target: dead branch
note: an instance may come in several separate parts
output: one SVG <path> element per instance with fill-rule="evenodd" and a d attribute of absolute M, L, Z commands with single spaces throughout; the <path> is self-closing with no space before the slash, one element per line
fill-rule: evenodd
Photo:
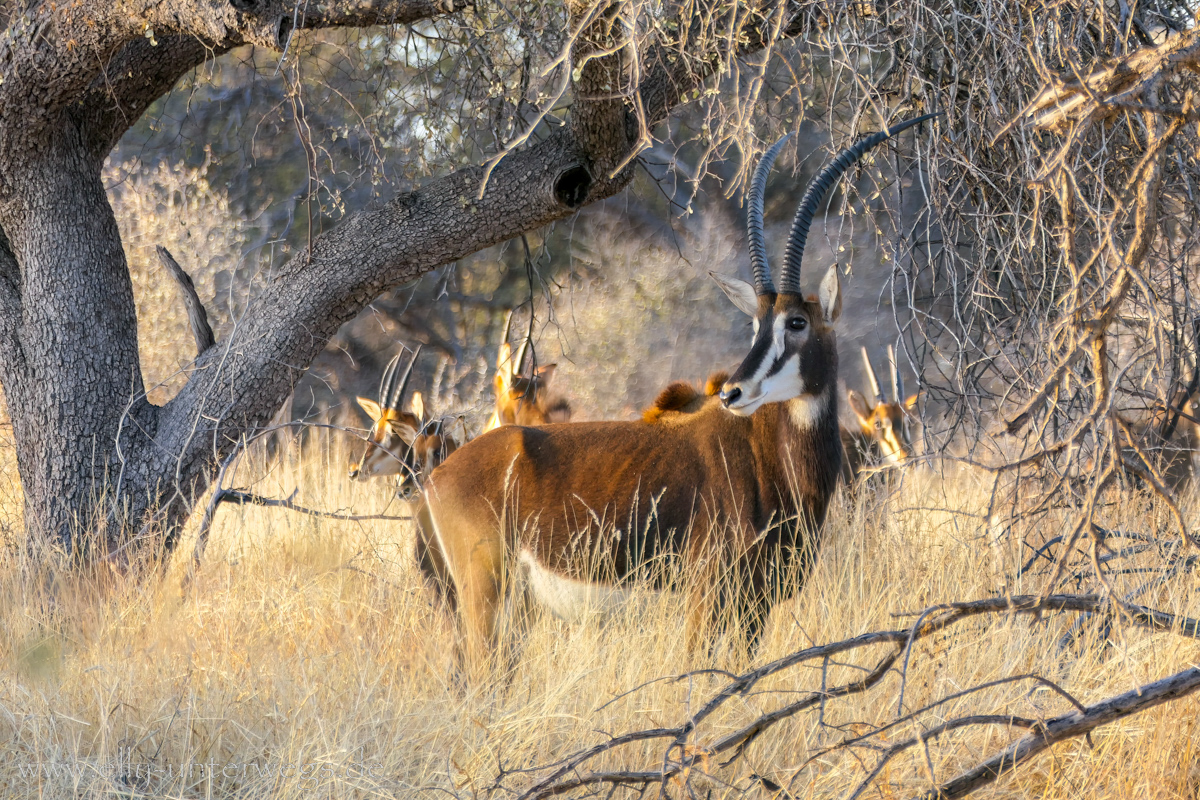
<path fill-rule="evenodd" d="M 1200 688 L 1200 669 L 1191 667 L 1168 677 L 1136 688 L 1116 697 L 1088 706 L 1086 710 L 1054 718 L 1042 724 L 1033 732 L 1013 743 L 999 753 L 946 783 L 919 796 L 923 800 L 948 800 L 964 796 L 983 786 L 995 781 L 1006 771 L 1011 772 L 1016 766 L 1055 744 L 1085 735 L 1101 726 L 1191 694 Z"/>
<path fill-rule="evenodd" d="M 410 521 L 412 516 L 366 515 L 350 515 L 339 512 L 323 512 L 294 504 L 295 491 L 291 497 L 285 500 L 270 499 L 239 490 L 229 490 L 222 487 L 226 474 L 250 444 L 277 431 L 297 427 L 320 428 L 347 433 L 365 442 L 370 441 L 359 432 L 340 426 L 324 423 L 317 423 L 299 420 L 284 422 L 263 428 L 250 437 L 244 438 L 222 462 L 217 473 L 212 494 L 206 507 L 197 531 L 197 537 L 193 552 L 191 572 L 198 571 L 206 548 L 216 510 L 222 502 L 234 502 L 272 507 L 282 507 L 309 515 L 347 521 L 385 520 Z M 191 582 L 190 572 L 184 579 L 184 587 Z M 402 460 L 391 454 L 406 468 Z"/>
<path fill-rule="evenodd" d="M 714 694 L 697 712 L 677 726 L 628 732 L 580 751 L 556 763 L 526 771 L 553 770 L 519 795 L 522 800 L 533 800 L 560 795 L 583 787 L 664 784 L 705 766 L 714 756 L 731 752 L 722 769 L 737 761 L 749 743 L 779 722 L 830 699 L 870 691 L 888 674 L 901 654 L 915 642 L 975 616 L 999 613 L 1041 614 L 1052 611 L 1093 613 L 1113 608 L 1111 599 L 1098 595 L 1022 595 L 934 606 L 919 613 L 917 623 L 909 629 L 871 632 L 837 642 L 807 648 L 740 675 Z M 1144 704 L 1136 691 L 1087 707 L 1055 686 L 1055 691 L 1069 701 L 1076 711 L 1044 723 L 1003 715 L 973 715 L 948 721 L 918 737 L 896 745 L 884 759 L 951 730 L 979 724 L 1010 724 L 1037 730 L 1017 743 L 1025 749 L 1012 750 L 1014 761 L 1006 762 L 1008 751 L 968 774 L 985 776 L 987 764 L 1000 764 L 986 781 L 994 780 L 1004 766 L 1025 759 L 1055 742 L 1085 734 L 1100 725 L 1184 695 L 1200 686 L 1200 669 L 1182 672 L 1166 689 L 1152 683 L 1139 691 L 1148 692 Z M 701 723 L 733 697 L 746 695 L 761 681 L 798 665 L 881 644 L 889 644 L 893 647 L 869 669 L 861 680 L 808 694 L 776 710 L 761 715 L 746 726 L 725 735 L 709 745 L 686 744 Z M 580 771 L 581 767 L 601 755 L 628 744 L 651 740 L 670 740 L 661 765 L 657 770 Z M 1129 622 L 1147 628 L 1200 639 L 1200 621 L 1147 607 L 1129 605 L 1123 608 Z M 980 685 L 898 718 L 908 721 L 951 700 L 986 687 Z M 830 751 L 866 741 L 895 726 L 894 722 L 835 746 Z M 1054 685 L 1039 675 L 1020 675 L 1007 681 L 1028 679 Z M 1035 749 L 1021 743 L 1035 740 L 1045 743 Z M 877 776 L 877 769 L 859 790 Z M 961 777 L 946 786 L 957 787 Z"/>
<path fill-rule="evenodd" d="M 179 287 L 188 316 L 189 323 L 196 343 L 198 357 L 215 344 L 215 337 L 206 312 L 191 278 L 182 268 L 165 247 L 158 245 L 156 251 L 161 263 L 173 277 Z"/>
<path fill-rule="evenodd" d="M 294 502 L 298 489 L 288 498 L 284 499 L 269 498 L 240 490 L 222 489 L 214 501 L 218 504 L 224 502 L 248 505 L 283 508 L 300 513 L 321 518 L 353 522 L 377 520 L 396 521 L 409 521 L 413 519 L 412 515 L 359 514 L 350 514 L 339 512 L 329 512 L 308 508 Z"/>

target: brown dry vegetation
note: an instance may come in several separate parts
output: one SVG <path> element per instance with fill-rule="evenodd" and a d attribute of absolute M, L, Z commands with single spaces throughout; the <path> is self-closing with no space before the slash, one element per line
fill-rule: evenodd
<path fill-rule="evenodd" d="M 464 688 L 454 680 L 452 621 L 420 581 L 408 553 L 412 532 L 406 523 L 344 523 L 303 517 L 276 509 L 227 506 L 219 512 L 205 563 L 184 593 L 178 565 L 160 583 L 96 573 L 79 580 L 11 549 L 0 565 L 0 788 L 5 796 L 338 797 L 399 796 L 485 796 L 494 784 L 519 791 L 536 777 L 505 772 L 550 762 L 623 731 L 677 724 L 726 682 L 719 674 L 655 681 L 701 665 L 739 671 L 749 664 L 729 642 L 717 642 L 712 659 L 689 660 L 682 639 L 678 596 L 646 592 L 617 616 L 572 625 L 539 615 L 513 636 L 519 654 L 511 674 L 491 685 Z M 947 600 L 988 597 L 1007 583 L 1014 593 L 1038 588 L 1011 580 L 1020 552 L 990 549 L 983 522 L 969 515 L 986 504 L 986 485 L 966 472 L 949 476 L 912 472 L 885 514 L 878 494 L 866 493 L 857 507 L 836 506 L 816 571 L 799 597 L 776 608 L 756 663 L 811 645 L 908 624 L 896 615 Z M 904 701 L 910 709 L 984 681 L 1032 671 L 1051 679 L 1085 704 L 1129 689 L 1196 661 L 1194 641 L 1117 626 L 1108 648 L 1090 638 L 1063 650 L 1057 642 L 1074 615 L 1049 615 L 1043 619 L 982 618 L 928 639 L 914 650 Z M 1188 698 L 1096 731 L 1091 740 L 1066 742 L 979 795 L 1039 798 L 1194 797 L 1200 768 L 1196 699 Z M 742 760 L 723 770 L 714 758 L 690 784 L 717 797 L 740 796 L 760 774 L 799 797 L 844 796 L 863 776 L 863 766 L 843 752 L 828 754 L 790 785 L 797 768 L 820 749 L 895 716 L 901 679 L 895 670 L 874 691 L 798 715 L 756 741 Z M 343 482 L 343 453 L 320 456 L 312 448 L 302 460 L 258 469 L 257 491 L 282 497 L 299 487 L 301 500 L 317 507 L 383 511 L 391 494 L 386 485 Z M 822 684 L 819 662 L 759 685 L 708 720 L 689 740 L 700 746 Z M 1038 718 L 1070 710 L 1054 693 L 1019 682 L 963 698 L 920 718 L 925 727 L 963 713 L 997 713 Z M 951 734 L 930 744 L 930 763 L 941 781 L 979 760 L 1019 733 L 995 726 Z M 880 777 L 879 797 L 909 796 L 930 787 L 925 760 L 916 753 L 898 759 Z M 662 742 L 615 750 L 598 767 L 653 770 L 664 758 Z M 1194 580 L 1184 575 L 1153 598 L 1158 607 L 1184 614 L 1194 606 Z M 1154 510 L 1132 501 L 1123 507 L 1124 524 L 1144 530 L 1154 522 Z M 855 671 L 833 663 L 827 676 L 829 686 L 855 677 Z M 898 741 L 921 729 L 909 723 L 884 739 Z M 749 796 L 776 796 L 759 786 Z"/>

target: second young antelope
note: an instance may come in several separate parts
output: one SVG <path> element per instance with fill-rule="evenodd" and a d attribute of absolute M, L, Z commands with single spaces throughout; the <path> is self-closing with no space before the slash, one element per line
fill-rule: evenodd
<path fill-rule="evenodd" d="M 920 117 L 864 139 L 838 155 L 810 184 L 795 215 L 777 290 L 771 278 L 763 232 L 763 203 L 767 174 L 784 141 L 776 142 L 757 166 L 748 197 L 748 231 L 754 286 L 729 277 L 712 275 L 736 306 L 754 319 L 754 338 L 747 356 L 714 397 L 696 398 L 696 407 L 662 413 L 652 420 L 499 428 L 466 444 L 434 471 L 425 489 L 430 523 L 456 589 L 467 664 L 479 665 L 493 654 L 505 588 L 519 572 L 531 596 L 559 616 L 575 617 L 590 598 L 604 604 L 620 596 L 619 583 L 665 557 L 679 562 L 690 575 L 734 574 L 733 583 L 697 581 L 688 598 L 688 641 L 693 646 L 724 603 L 743 624 L 752 647 L 772 604 L 784 596 L 785 576 L 793 568 L 802 576 L 812 556 L 841 467 L 837 388 L 837 353 L 834 327 L 843 301 L 836 264 L 822 278 L 817 297 L 805 297 L 800 288 L 800 268 L 810 224 L 828 188 L 869 148 L 927 117 Z"/>
<path fill-rule="evenodd" d="M 364 452 L 349 468 L 349 479 L 363 482 L 375 477 L 397 476 L 397 495 L 406 500 L 419 500 L 420 485 L 436 467 L 458 448 L 458 443 L 446 430 L 442 420 L 428 418 L 421 393 L 414 392 L 410 411 L 403 410 L 404 399 L 419 352 L 419 346 L 401 375 L 398 370 L 402 353 L 397 353 L 384 372 L 377 400 L 357 396 L 356 401 L 373 421 Z M 423 574 L 439 587 L 452 606 L 453 594 L 448 591 L 448 576 L 439 551 L 425 535 L 429 525 L 419 523 L 414 547 L 416 560 Z M 415 514 L 420 521 L 427 513 L 424 503 L 415 503 Z"/>
<path fill-rule="evenodd" d="M 400 352 L 391 361 L 383 374 L 378 400 L 358 396 L 355 401 L 373 421 L 361 459 L 351 463 L 348 476 L 351 480 L 364 481 L 374 477 L 397 476 L 397 492 L 403 499 L 412 499 L 418 495 L 420 481 L 459 446 L 440 420 L 428 418 L 420 392 L 414 393 L 410 411 L 403 410 L 403 402 L 415 363 L 420 352 L 419 346 L 400 377 L 399 372 Z"/>
<path fill-rule="evenodd" d="M 530 338 L 525 336 L 515 356 L 509 340 L 512 317 L 511 310 L 506 318 L 504 341 L 499 348 L 495 378 L 496 407 L 483 431 L 487 432 L 504 425 L 539 425 L 570 421 L 571 407 L 565 398 L 550 395 L 549 386 L 556 369 L 556 363 L 533 368 L 530 356 Z"/>
<path fill-rule="evenodd" d="M 903 400 L 903 386 L 893 347 L 889 345 L 888 354 L 891 377 L 892 399 L 886 398 L 865 346 L 861 351 L 874 399 L 873 403 L 853 389 L 847 391 L 848 403 L 858 423 L 857 428 L 842 430 L 842 440 L 845 453 L 843 474 L 848 486 L 853 486 L 864 466 L 877 464 L 896 465 L 905 462 L 912 454 L 910 431 L 910 416 L 917 400 L 916 394 Z"/>

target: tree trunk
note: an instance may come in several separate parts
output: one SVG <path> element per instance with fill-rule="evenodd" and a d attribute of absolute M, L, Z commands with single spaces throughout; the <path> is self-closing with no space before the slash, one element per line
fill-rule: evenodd
<path fill-rule="evenodd" d="M 67 545 L 76 529 L 96 527 L 96 500 L 106 494 L 106 477 L 118 479 L 121 466 L 117 453 L 118 431 L 154 423 L 145 400 L 137 348 L 137 326 L 131 281 L 113 213 L 102 184 L 99 164 L 86 153 L 77 129 L 68 125 L 57 130 L 36 149 L 10 161 L 8 177 L 18 189 L 0 201 L 0 227 L 20 268 L 21 320 L 14 350 L 0 365 L 17 446 L 18 465 L 26 496 L 27 526 Z"/>

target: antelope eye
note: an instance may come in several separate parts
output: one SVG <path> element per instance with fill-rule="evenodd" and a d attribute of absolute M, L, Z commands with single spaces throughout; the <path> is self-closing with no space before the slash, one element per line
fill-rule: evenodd
<path fill-rule="evenodd" d="M 807 320 L 802 317 L 793 317 L 788 322 L 788 329 L 795 331 L 799 331 L 804 330 L 807 326 Z"/>

